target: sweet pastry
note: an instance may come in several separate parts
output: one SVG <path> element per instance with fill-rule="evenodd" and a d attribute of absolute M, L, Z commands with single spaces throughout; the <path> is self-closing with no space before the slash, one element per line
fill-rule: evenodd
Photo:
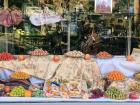
<path fill-rule="evenodd" d="M 10 95 L 12 97 L 20 97 L 24 96 L 25 90 L 25 88 L 21 86 L 16 86 L 18 87 L 15 87 L 11 90 Z"/>
<path fill-rule="evenodd" d="M 107 78 L 110 80 L 115 81 L 120 80 L 124 80 L 125 78 L 125 77 L 122 72 L 114 70 L 115 71 L 108 72 L 107 74 Z"/>
<path fill-rule="evenodd" d="M 105 51 L 101 51 L 103 52 L 99 52 L 96 56 L 98 58 L 104 59 L 105 58 L 112 58 L 112 55 Z"/>
<path fill-rule="evenodd" d="M 109 98 L 119 100 L 123 100 L 127 98 L 127 95 L 118 89 L 114 87 L 110 87 L 106 90 L 108 91 L 105 91 L 105 96 Z"/>
<path fill-rule="evenodd" d="M 10 53 L 6 52 L 2 52 L 1 54 L 0 52 L 0 60 L 3 61 L 13 60 L 14 58 L 14 56 Z"/>
<path fill-rule="evenodd" d="M 48 55 L 48 52 L 45 50 L 40 49 L 36 49 L 33 51 L 29 51 L 28 54 L 31 55 L 40 56 L 44 55 Z"/>
<path fill-rule="evenodd" d="M 81 95 L 81 91 L 79 90 L 81 90 L 80 86 L 80 82 L 76 81 L 72 80 L 74 81 L 69 81 L 66 85 L 68 89 L 68 93 L 70 97 L 80 97 Z"/>
<path fill-rule="evenodd" d="M 24 72 L 16 72 L 10 75 L 10 77 L 14 79 L 27 79 L 31 76 Z"/>
<path fill-rule="evenodd" d="M 66 53 L 65 52 L 65 56 L 69 57 L 78 58 L 84 58 L 84 54 L 82 52 L 74 50 L 75 51 L 70 51 Z"/>

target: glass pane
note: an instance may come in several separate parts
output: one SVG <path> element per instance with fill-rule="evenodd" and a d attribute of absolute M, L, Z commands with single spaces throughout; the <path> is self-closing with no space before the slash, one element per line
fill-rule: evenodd
<path fill-rule="evenodd" d="M 19 53 L 27 54 L 28 51 L 37 48 L 42 48 L 48 51 L 52 54 L 62 54 L 67 51 L 68 47 L 68 28 L 70 28 L 70 50 L 80 50 L 86 53 L 96 54 L 97 53 L 104 50 L 111 53 L 115 55 L 122 55 L 127 54 L 128 50 L 128 41 L 129 29 L 131 28 L 132 36 L 131 40 L 132 48 L 139 47 L 139 13 L 138 9 L 136 9 L 139 4 L 139 0 L 113 0 L 112 9 L 112 13 L 108 14 L 98 14 L 94 12 L 95 6 L 95 0 L 61 0 L 58 2 L 55 0 L 26 0 L 22 1 L 18 0 L 8 0 L 8 6 L 10 9 L 15 6 L 21 10 L 23 14 L 24 21 L 17 25 L 13 25 L 7 28 L 2 25 L 0 27 L 0 51 L 5 51 L 8 49 L 9 52 L 16 54 L 21 54 Z M 33 12 L 38 12 L 42 10 L 46 10 L 46 6 L 53 12 L 62 14 L 63 20 L 54 24 L 41 25 L 37 26 L 33 25 L 30 20 L 30 14 Z M 96 36 L 97 34 L 97 40 L 93 42 L 90 36 L 92 32 Z M 0 7 L 4 7 L 4 0 L 0 0 Z M 130 22 L 131 27 L 128 27 Z M 107 0 L 101 0 L 104 2 Z M 134 13 L 138 11 L 138 14 Z M 132 20 L 129 22 L 130 18 Z"/>
<path fill-rule="evenodd" d="M 77 5 L 76 5 L 72 7 L 77 9 L 75 9 L 75 11 L 73 8 L 72 16 L 71 14 L 72 19 L 71 26 L 71 50 L 81 50 L 86 53 L 96 54 L 101 51 L 106 51 L 111 53 L 114 55 L 125 55 L 127 52 L 127 39 L 128 27 L 129 23 L 128 21 L 129 17 L 128 8 L 129 2 L 125 0 L 113 0 L 113 12 L 110 14 L 98 14 L 94 12 L 94 8 L 95 1 L 93 0 L 89 0 L 89 2 L 87 1 L 89 3 L 82 2 L 79 4 L 79 1 L 77 1 Z M 93 30 L 95 37 L 97 34 L 97 40 L 93 41 L 92 42 L 92 38 L 90 36 L 92 32 Z M 78 8 L 78 4 L 79 5 L 83 5 L 83 11 L 80 7 L 78 11 L 77 7 Z M 104 7 L 104 4 L 102 4 L 102 7 Z M 84 7 L 88 7 L 86 8 L 84 8 Z M 74 23 L 73 21 L 74 19 Z"/>
<path fill-rule="evenodd" d="M 24 2 L 19 0 L 8 0 L 7 4 L 10 10 L 11 10 L 14 8 L 19 10 L 22 12 L 24 20 L 19 24 L 10 25 L 10 26 L 5 28 L 2 24 L 0 28 L 0 29 L 2 33 L 10 33 L 5 35 L 1 34 L 2 35 L 0 43 L 1 47 L 2 46 L 0 50 L 2 51 L 6 51 L 6 43 L 8 47 L 8 51 L 15 54 L 26 54 L 29 52 L 27 51 L 33 50 L 37 48 L 41 48 L 48 51 L 49 53 L 54 54 L 61 54 L 67 51 L 67 28 L 68 24 L 67 20 L 65 20 L 58 22 L 52 22 L 56 19 L 52 20 L 49 20 L 47 21 L 52 23 L 47 23 L 43 25 L 38 25 L 40 19 L 41 23 L 42 22 L 41 17 L 34 17 L 32 15 L 36 13 L 40 13 L 42 12 L 45 14 L 50 15 L 46 13 L 48 13 L 52 14 L 51 16 L 53 17 L 53 14 L 57 16 L 57 14 L 61 14 L 63 13 L 58 13 L 57 8 L 55 2 L 53 2 L 53 0 L 46 1 L 43 3 L 39 0 L 24 0 Z M 0 0 L 1 2 L 1 7 L 5 6 L 3 5 L 5 0 Z M 13 20 L 12 18 L 11 20 L 5 19 L 9 21 L 7 22 L 12 22 Z M 32 16 L 33 17 L 31 21 L 30 17 Z M 12 17 L 10 14 L 8 15 L 11 17 Z M 34 19 L 38 19 L 39 20 L 33 20 Z M 7 43 L 6 41 L 7 39 Z"/>

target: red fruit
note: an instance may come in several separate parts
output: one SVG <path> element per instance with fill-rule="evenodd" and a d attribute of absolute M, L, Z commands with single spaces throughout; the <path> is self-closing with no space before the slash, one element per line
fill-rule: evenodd
<path fill-rule="evenodd" d="M 84 60 L 90 60 L 91 59 L 91 55 L 90 54 L 86 54 L 84 58 L 86 59 Z"/>
<path fill-rule="evenodd" d="M 18 55 L 18 60 L 21 61 L 25 60 L 25 56 L 23 55 Z"/>
<path fill-rule="evenodd" d="M 53 61 L 56 62 L 60 61 L 60 57 L 56 55 L 54 56 L 53 57 Z"/>

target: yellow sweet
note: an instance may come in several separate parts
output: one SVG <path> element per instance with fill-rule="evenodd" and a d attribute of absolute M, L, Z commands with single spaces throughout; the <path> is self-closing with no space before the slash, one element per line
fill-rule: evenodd
<path fill-rule="evenodd" d="M 27 73 L 23 72 L 16 72 L 10 75 L 10 77 L 14 79 L 28 79 L 30 77 Z"/>
<path fill-rule="evenodd" d="M 112 71 L 108 73 L 107 74 L 107 78 L 110 80 L 124 80 L 125 78 L 125 76 L 123 75 L 124 74 L 119 71 Z"/>

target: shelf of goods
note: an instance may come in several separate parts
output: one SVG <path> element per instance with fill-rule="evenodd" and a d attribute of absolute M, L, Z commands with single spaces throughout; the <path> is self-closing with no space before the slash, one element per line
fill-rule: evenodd
<path fill-rule="evenodd" d="M 70 51 L 63 55 L 49 55 L 48 52 L 41 49 L 35 49 L 34 51 L 30 51 L 28 55 L 13 55 L 6 52 L 0 53 L 0 97 L 0 102 L 34 102 L 43 103 L 52 102 L 59 103 L 64 102 L 68 103 L 73 102 L 73 103 L 82 102 L 87 104 L 99 102 L 107 102 L 105 103 L 112 102 L 131 102 L 133 99 L 133 102 L 139 102 L 140 92 L 140 83 L 139 79 L 140 77 L 140 73 L 134 67 L 133 72 L 129 69 L 130 65 L 124 68 L 122 65 L 127 63 L 132 65 L 136 65 L 134 61 L 128 61 L 128 57 L 115 57 L 110 54 L 106 52 L 100 52 L 97 56 L 93 57 L 89 54 L 85 54 L 79 51 Z M 136 64 L 139 70 L 140 65 Z M 108 68 L 109 65 L 113 65 L 111 68 Z M 120 66 L 121 65 L 123 69 L 119 70 Z M 122 61 L 121 64 L 117 62 Z M 115 66 L 116 62 L 118 66 Z"/>

